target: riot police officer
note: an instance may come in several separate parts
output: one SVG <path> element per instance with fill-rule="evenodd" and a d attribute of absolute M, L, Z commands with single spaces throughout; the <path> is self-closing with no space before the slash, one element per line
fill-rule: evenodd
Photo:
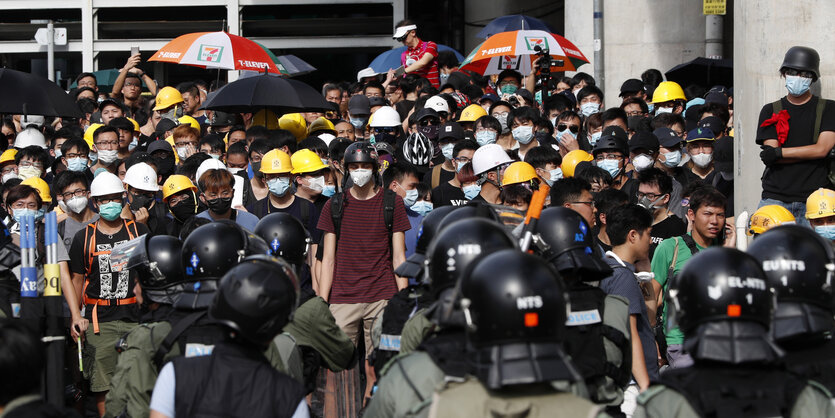
<path fill-rule="evenodd" d="M 835 413 L 826 390 L 786 371 L 777 364 L 780 354 L 773 344 L 769 332 L 774 304 L 773 294 L 758 260 L 736 249 L 716 247 L 701 251 L 689 260 L 678 276 L 674 277 L 668 292 L 670 315 L 684 333 L 684 347 L 694 358 L 694 366 L 687 368 L 669 370 L 661 376 L 661 382 L 652 386 L 639 396 L 635 417 L 692 417 L 701 416 L 724 417 L 755 416 L 831 416 Z"/>

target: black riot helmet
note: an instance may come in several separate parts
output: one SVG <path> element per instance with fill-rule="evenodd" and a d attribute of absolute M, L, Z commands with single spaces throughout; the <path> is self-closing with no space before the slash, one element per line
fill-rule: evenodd
<path fill-rule="evenodd" d="M 287 213 L 279 212 L 269 214 L 260 220 L 256 226 L 253 232 L 267 243 L 270 249 L 271 254 L 281 258 L 292 264 L 297 265 L 304 264 L 306 259 L 310 238 L 309 234 L 302 223 L 295 217 Z"/>
<path fill-rule="evenodd" d="M 773 308 L 773 295 L 759 262 L 752 256 L 734 248 L 712 247 L 698 253 L 691 258 L 677 276 L 671 281 L 668 293 L 668 317 L 677 324 L 686 335 L 702 324 L 717 321 L 746 321 L 762 324 L 767 331 L 770 325 Z"/>
<path fill-rule="evenodd" d="M 500 222 L 499 218 L 495 211 L 488 205 L 483 203 L 470 203 L 466 205 L 458 207 L 449 213 L 443 218 L 438 226 L 440 232 L 447 226 L 459 220 L 475 218 L 481 218 L 493 221 Z"/>
<path fill-rule="evenodd" d="M 181 255 L 182 249 L 182 243 L 178 238 L 167 235 L 150 236 L 149 234 L 145 234 L 132 240 L 117 245 L 112 249 L 109 259 L 112 266 L 117 270 L 128 270 L 136 272 L 138 282 L 142 289 L 143 303 L 153 302 L 171 305 L 174 301 L 174 296 L 182 292 L 185 281 Z"/>
<path fill-rule="evenodd" d="M 786 53 L 780 68 L 781 73 L 788 68 L 800 71 L 808 71 L 814 73 L 813 81 L 816 81 L 820 76 L 819 66 L 820 62 L 820 57 L 817 51 L 812 48 L 801 46 L 792 46 Z"/>
<path fill-rule="evenodd" d="M 777 304 L 773 321 L 772 332 L 776 340 L 807 334 L 816 334 L 832 331 L 833 327 L 832 317 L 835 313 L 835 303 L 832 286 L 835 256 L 832 246 L 811 229 L 795 225 L 783 225 L 771 229 L 762 234 L 752 243 L 747 252 L 760 261 L 768 281 L 768 285 L 777 292 Z"/>
<path fill-rule="evenodd" d="M 345 168 L 350 163 L 371 163 L 375 165 L 375 168 L 378 164 L 378 154 L 376 148 L 370 142 L 364 141 L 359 141 L 351 144 L 345 151 L 343 159 Z"/>
<path fill-rule="evenodd" d="M 603 260 L 600 251 L 595 243 L 591 229 L 580 214 L 570 209 L 563 207 L 550 207 L 543 210 L 538 221 L 538 230 L 541 241 L 541 254 L 544 259 L 549 262 L 565 277 L 578 278 L 583 281 L 599 281 L 611 275 L 613 270 Z"/>
<path fill-rule="evenodd" d="M 260 348 L 265 348 L 292 318 L 298 302 L 298 281 L 291 267 L 285 261 L 266 255 L 259 255 L 249 257 L 229 270 L 219 281 L 218 289 L 209 309 L 209 317 L 231 329 L 235 335 Z"/>
<path fill-rule="evenodd" d="M 402 263 L 395 269 L 394 273 L 402 277 L 419 278 L 424 270 L 426 255 L 426 251 L 431 241 L 440 230 L 439 226 L 444 217 L 456 208 L 455 206 L 447 205 L 436 208 L 428 213 L 423 219 L 417 235 L 417 241 L 414 253 L 408 257 L 406 261 Z"/>
<path fill-rule="evenodd" d="M 432 241 L 427 252 L 428 276 L 431 291 L 436 299 L 443 290 L 454 287 L 466 269 L 476 258 L 499 250 L 516 248 L 515 241 L 510 235 L 500 224 L 485 219 L 473 218 L 458 221 L 444 228 Z"/>

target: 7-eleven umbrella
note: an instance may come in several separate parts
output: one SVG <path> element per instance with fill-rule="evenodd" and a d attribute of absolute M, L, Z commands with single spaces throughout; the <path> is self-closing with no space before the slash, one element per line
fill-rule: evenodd
<path fill-rule="evenodd" d="M 274 62 L 259 44 L 245 38 L 224 32 L 201 32 L 183 35 L 174 39 L 154 54 L 148 61 L 159 61 L 214 69 L 245 70 L 264 72 L 280 73 Z"/>
<path fill-rule="evenodd" d="M 461 64 L 461 70 L 470 70 L 484 75 L 497 74 L 506 69 L 512 69 L 527 75 L 531 70 L 533 61 L 537 60 L 536 47 L 548 50 L 552 59 L 564 61 L 562 66 L 551 66 L 552 71 L 575 71 L 580 65 L 590 62 L 574 44 L 563 37 L 549 32 L 537 30 L 518 30 L 499 33 L 490 37 L 472 51 Z"/>

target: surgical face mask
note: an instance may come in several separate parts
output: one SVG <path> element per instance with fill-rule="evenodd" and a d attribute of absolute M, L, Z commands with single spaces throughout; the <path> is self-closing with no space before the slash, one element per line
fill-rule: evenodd
<path fill-rule="evenodd" d="M 613 179 L 616 178 L 620 171 L 620 166 L 619 168 L 620 161 L 615 159 L 606 159 L 597 161 L 597 166 L 604 169 L 611 175 Z"/>
<path fill-rule="evenodd" d="M 55 157 L 56 159 L 61 158 L 62 154 L 60 147 L 59 149 L 54 149 Z"/>
<path fill-rule="evenodd" d="M 835 241 L 835 225 L 824 225 L 820 226 L 815 226 L 814 228 L 815 232 L 823 238 L 830 241 Z"/>
<path fill-rule="evenodd" d="M 681 152 L 677 150 L 677 151 L 668 152 L 662 154 L 665 158 L 664 165 L 671 168 L 678 166 L 681 160 Z"/>
<path fill-rule="evenodd" d="M 72 158 L 67 160 L 67 166 L 68 170 L 78 172 L 84 171 L 87 167 L 87 159 L 80 157 Z"/>
<path fill-rule="evenodd" d="M 641 154 L 637 156 L 632 160 L 633 167 L 639 172 L 644 170 L 652 166 L 654 162 L 652 158 L 645 154 Z"/>
<path fill-rule="evenodd" d="M 589 137 L 589 142 L 592 147 L 595 145 L 602 135 L 602 131 L 594 133 Z"/>
<path fill-rule="evenodd" d="M 123 207 L 121 202 L 109 202 L 99 206 L 99 215 L 104 219 L 108 221 L 113 221 L 120 217 Z"/>
<path fill-rule="evenodd" d="M 475 133 L 475 138 L 480 147 L 489 144 L 495 143 L 497 138 L 497 133 L 490 130 L 483 130 Z"/>
<path fill-rule="evenodd" d="M 449 143 L 441 145 L 441 151 L 445 159 L 450 160 L 454 159 L 453 158 L 453 152 L 455 144 L 453 143 Z"/>
<path fill-rule="evenodd" d="M 95 165 L 97 163 L 98 159 L 98 153 L 93 151 L 91 151 L 88 153 L 88 157 L 91 165 Z"/>
<path fill-rule="evenodd" d="M 105 165 L 109 165 L 113 163 L 117 160 L 118 156 L 118 150 L 98 150 L 98 158 L 101 163 Z"/>
<path fill-rule="evenodd" d="M 600 109 L 600 104 L 596 102 L 588 102 L 581 105 L 580 109 L 580 113 L 585 117 L 589 117 L 593 114 L 598 113 Z"/>
<path fill-rule="evenodd" d="M 357 129 L 360 129 L 364 127 L 368 119 L 369 118 L 354 118 L 349 116 L 349 121 L 352 126 Z"/>
<path fill-rule="evenodd" d="M 371 180 L 372 174 L 372 169 L 354 169 L 356 170 L 350 171 L 350 175 L 353 183 L 359 187 L 364 187 Z"/>
<path fill-rule="evenodd" d="M 442 86 L 446 84 L 449 77 L 449 74 L 441 73 L 439 75 L 440 85 Z"/>
<path fill-rule="evenodd" d="M 648 114 L 654 114 L 654 109 L 655 111 L 654 104 L 650 103 L 649 103 L 648 106 Z"/>
<path fill-rule="evenodd" d="M 40 177 L 42 173 L 42 170 L 33 166 L 23 167 L 18 166 L 18 176 L 21 180 L 25 180 L 29 178 Z"/>
<path fill-rule="evenodd" d="M 712 154 L 699 153 L 695 155 L 691 155 L 691 158 L 696 166 L 703 168 L 707 167 L 711 163 L 712 159 Z"/>
<path fill-rule="evenodd" d="M 550 121 L 553 127 L 556 128 L 557 126 L 557 116 L 553 117 L 555 118 L 550 119 Z"/>
<path fill-rule="evenodd" d="M 213 154 L 209 153 L 208 155 L 212 158 L 216 160 L 219 160 L 221 156 L 220 154 Z"/>
<path fill-rule="evenodd" d="M 546 182 L 549 186 L 553 186 L 553 185 L 556 181 L 562 179 L 563 177 L 563 173 L 560 167 L 554 169 L 549 171 L 550 178 L 546 180 Z"/>
<path fill-rule="evenodd" d="M 433 210 L 433 203 L 428 201 L 423 200 L 421 201 L 415 202 L 415 204 L 411 206 L 411 210 L 423 216 L 425 216 Z"/>
<path fill-rule="evenodd" d="M 503 94 L 515 94 L 518 89 L 517 85 L 511 84 L 506 84 L 501 87 L 500 88 L 500 92 Z"/>
<path fill-rule="evenodd" d="M 502 132 L 503 134 L 509 132 L 509 128 L 507 125 L 507 120 L 508 116 L 509 115 L 506 114 L 502 115 L 498 115 L 494 116 L 498 121 L 502 127 Z"/>
<path fill-rule="evenodd" d="M 410 207 L 415 204 L 419 196 L 419 193 L 417 189 L 414 189 L 410 190 L 405 190 L 406 194 L 407 195 L 403 198 L 404 204 L 408 207 Z"/>
<path fill-rule="evenodd" d="M 21 209 L 13 209 L 13 217 L 16 222 L 21 223 L 24 216 L 30 216 L 34 217 L 36 222 L 39 220 L 39 211 L 26 208 Z"/>
<path fill-rule="evenodd" d="M 175 147 L 177 153 L 180 159 L 181 160 L 185 160 L 187 157 L 187 147 Z"/>
<path fill-rule="evenodd" d="M 267 185 L 271 193 L 277 196 L 281 196 L 285 195 L 290 185 L 290 179 L 287 177 L 278 177 L 267 181 Z"/>
<path fill-rule="evenodd" d="M 133 151 L 138 145 L 138 139 L 134 137 L 130 143 L 129 144 L 128 149 L 129 151 Z M 56 151 L 56 153 L 56 159 L 58 156 Z"/>
<path fill-rule="evenodd" d="M 65 206 L 74 213 L 79 214 L 84 211 L 84 210 L 88 205 L 88 198 L 85 196 L 74 196 L 65 202 Z"/>
<path fill-rule="evenodd" d="M 655 115 L 658 115 L 668 113 L 672 113 L 673 111 L 673 107 L 660 107 L 656 109 L 655 110 Z"/>
<path fill-rule="evenodd" d="M 795 76 L 787 75 L 785 78 L 786 87 L 790 95 L 795 96 L 800 96 L 806 93 L 809 89 L 812 82 L 812 78 L 805 77 L 799 76 Z"/>
<path fill-rule="evenodd" d="M 471 200 L 478 196 L 481 190 L 481 186 L 476 184 L 473 185 L 465 186 L 462 189 L 464 195 L 467 200 Z"/>
<path fill-rule="evenodd" d="M 6 183 L 7 181 L 18 177 L 17 173 L 13 172 L 15 171 L 10 171 L 2 176 L 2 183 Z"/>
<path fill-rule="evenodd" d="M 566 130 L 558 131 L 557 132 L 557 136 L 556 136 L 558 140 L 561 140 L 562 136 L 567 133 L 576 139 L 577 135 L 577 134 L 570 131 L 570 129 L 564 129 Z"/>
<path fill-rule="evenodd" d="M 530 126 L 519 126 L 512 130 L 512 135 L 514 139 L 522 145 L 529 144 L 532 140 L 534 136 L 533 133 L 533 128 Z"/>
<path fill-rule="evenodd" d="M 308 188 L 315 192 L 323 192 L 325 185 L 325 180 L 324 176 L 319 176 L 308 180 Z"/>
<path fill-rule="evenodd" d="M 334 185 L 325 185 L 322 191 L 322 195 L 326 197 L 332 197 L 336 192 L 336 186 Z"/>
<path fill-rule="evenodd" d="M 461 162 L 460 161 L 455 163 L 455 167 L 456 173 L 460 172 L 461 168 L 467 163 Z"/>
<path fill-rule="evenodd" d="M 62 211 L 66 213 L 70 211 L 69 210 L 63 200 L 58 200 L 57 205 L 58 203 L 58 206 Z"/>

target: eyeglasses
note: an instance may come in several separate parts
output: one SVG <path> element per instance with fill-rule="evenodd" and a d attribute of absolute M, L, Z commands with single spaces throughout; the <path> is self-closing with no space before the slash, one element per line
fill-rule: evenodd
<path fill-rule="evenodd" d="M 461 156 L 463 157 L 458 157 L 454 158 L 454 160 L 463 164 L 464 164 L 468 163 L 472 161 L 470 158 Z"/>
<path fill-rule="evenodd" d="M 104 197 L 96 198 L 97 204 L 101 205 L 113 202 L 117 202 L 121 203 L 122 201 L 122 197 L 120 196 L 118 197 Z"/>
<path fill-rule="evenodd" d="M 10 165 L 5 167 L 0 170 L 0 174 L 2 174 L 4 175 L 14 171 L 15 167 L 14 165 Z"/>
<path fill-rule="evenodd" d="M 87 193 L 87 189 L 79 188 L 74 191 L 70 192 L 61 193 L 61 196 L 65 199 L 63 200 L 68 200 L 73 197 L 78 197 L 83 196 Z"/>
<path fill-rule="evenodd" d="M 25 209 L 38 210 L 39 208 L 36 202 L 31 202 L 27 203 L 23 201 L 18 201 L 12 204 L 12 209 Z"/>
<path fill-rule="evenodd" d="M 663 194 L 647 193 L 638 192 L 637 191 L 636 196 L 639 200 L 645 197 L 649 198 L 650 200 L 654 201 L 661 197 L 665 195 L 665 194 L 661 193 Z"/>
<path fill-rule="evenodd" d="M 419 126 L 436 126 L 440 125 L 440 121 L 433 118 L 428 118 L 424 119 L 419 122 Z"/>
<path fill-rule="evenodd" d="M 133 196 L 138 197 L 142 196 L 150 198 L 155 198 L 156 196 L 156 192 L 138 190 L 134 190 L 130 192 Z"/>
<path fill-rule="evenodd" d="M 373 132 L 376 133 L 386 133 L 391 134 L 395 133 L 396 129 L 397 128 L 391 127 L 375 127 L 377 128 L 373 128 Z"/>
<path fill-rule="evenodd" d="M 96 143 L 94 144 L 98 147 L 109 146 L 118 146 L 119 142 L 117 141 L 101 141 L 103 142 Z"/>
<path fill-rule="evenodd" d="M 124 84 L 125 87 L 141 87 L 141 85 L 140 83 L 126 82 Z"/>
<path fill-rule="evenodd" d="M 33 167 L 41 169 L 43 168 L 43 163 L 37 162 L 26 161 L 22 161 L 18 164 L 20 168 L 26 168 Z"/>
<path fill-rule="evenodd" d="M 563 131 L 567 129 L 572 133 L 577 134 L 579 131 L 579 126 L 577 125 L 557 124 L 557 130 L 559 131 Z"/>
<path fill-rule="evenodd" d="M 195 146 L 196 143 L 195 142 L 187 141 L 182 141 L 178 142 L 175 142 L 175 146 L 178 147 L 186 147 L 190 145 Z"/>
<path fill-rule="evenodd" d="M 496 118 L 503 117 L 507 117 L 509 114 L 509 112 L 497 112 L 491 115 Z"/>
<path fill-rule="evenodd" d="M 645 113 L 639 110 L 638 111 L 634 111 L 626 112 L 626 114 L 628 117 L 641 116 Z"/>
<path fill-rule="evenodd" d="M 596 161 L 600 161 L 608 159 L 617 160 L 623 160 L 623 156 L 621 154 L 611 153 L 605 153 L 605 152 L 597 155 L 595 158 Z"/>
<path fill-rule="evenodd" d="M 183 194 L 183 195 L 171 197 L 168 202 L 169 206 L 173 207 L 178 205 L 188 200 L 191 200 L 192 197 L 188 194 Z"/>
<path fill-rule="evenodd" d="M 789 68 L 785 70 L 785 75 L 792 76 L 799 76 L 807 78 L 814 78 L 814 73 L 813 73 L 809 71 L 802 71 L 794 69 Z"/>
<path fill-rule="evenodd" d="M 587 205 L 592 208 L 595 206 L 594 201 L 592 200 L 588 201 L 573 201 L 568 203 L 573 204 L 582 204 Z"/>
<path fill-rule="evenodd" d="M 68 159 L 77 158 L 87 158 L 87 154 L 77 153 L 69 153 L 64 156 Z"/>

